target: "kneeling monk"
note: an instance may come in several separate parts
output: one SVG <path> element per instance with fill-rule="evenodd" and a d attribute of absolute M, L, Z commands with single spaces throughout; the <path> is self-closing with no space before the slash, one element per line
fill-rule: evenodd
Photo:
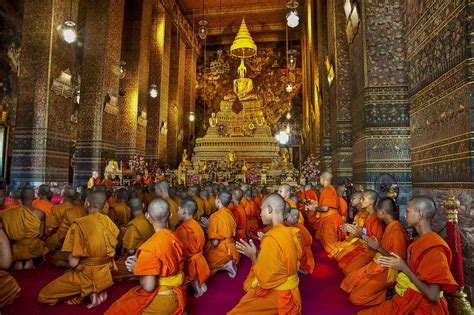
<path fill-rule="evenodd" d="M 21 290 L 18 284 L 14 278 L 7 272 L 1 269 L 8 269 L 12 262 L 12 258 L 9 240 L 8 239 L 4 232 L 0 228 L 0 285 L 0 309 L 4 306 L 12 303 L 15 298 L 19 296 Z"/>
<path fill-rule="evenodd" d="M 301 314 L 302 309 L 300 292 L 298 287 L 299 281 L 297 273 L 302 253 L 300 242 L 300 231 L 296 228 L 284 226 L 285 200 L 279 195 L 273 192 L 263 200 L 261 208 L 261 217 L 264 224 L 270 224 L 274 227 L 263 236 L 259 254 L 257 256 L 257 249 L 252 240 L 248 243 L 241 241 L 237 243 L 239 252 L 251 259 L 253 265 L 245 283 L 252 283 L 246 288 L 247 293 L 243 296 L 238 304 L 227 314 Z"/>
<path fill-rule="evenodd" d="M 63 299 L 74 298 L 67 303 L 76 304 L 89 295 L 92 302 L 87 308 L 97 307 L 108 298 L 105 290 L 113 284 L 112 277 L 112 271 L 115 265 L 113 259 L 119 230 L 109 217 L 100 213 L 106 202 L 106 194 L 101 191 L 93 191 L 88 196 L 84 205 L 88 212 L 87 216 L 76 219 L 69 229 L 62 247 L 62 251 L 70 253 L 68 258 L 71 269 L 44 287 L 39 294 L 37 302 L 52 305 Z M 78 299 L 73 297 L 80 295 Z"/>
<path fill-rule="evenodd" d="M 182 314 L 185 307 L 186 287 L 184 279 L 183 267 L 184 263 L 183 246 L 174 233 L 168 229 L 170 214 L 170 207 L 168 202 L 162 198 L 157 198 L 150 203 L 146 217 L 152 225 L 155 232 L 137 251 L 136 256 L 131 256 L 127 261 L 128 268 L 136 275 L 140 277 L 140 285 L 131 289 L 111 306 L 105 313 L 106 315 L 117 314 Z"/>

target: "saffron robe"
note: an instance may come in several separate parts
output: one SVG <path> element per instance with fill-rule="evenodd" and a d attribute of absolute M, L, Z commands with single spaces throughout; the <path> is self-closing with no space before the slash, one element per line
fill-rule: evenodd
<path fill-rule="evenodd" d="M 380 304 L 385 301 L 386 295 L 386 290 L 394 284 L 396 278 L 388 278 L 389 274 L 395 274 L 395 270 L 391 271 L 387 268 L 380 266 L 376 260 L 381 254 L 377 254 L 373 260 L 366 265 L 347 275 L 342 282 L 341 287 L 344 291 L 350 293 L 349 298 L 352 303 L 356 305 L 360 305 L 371 306 Z M 409 238 L 402 224 L 398 221 L 392 221 L 385 230 L 380 245 L 383 249 L 389 253 L 393 252 L 405 260 L 407 249 L 409 242 Z"/>
<path fill-rule="evenodd" d="M 245 211 L 240 204 L 231 204 L 230 203 L 229 208 L 232 212 L 233 215 L 236 222 L 236 231 L 235 238 L 234 236 L 235 241 L 242 240 L 247 241 L 246 233 L 247 231 L 247 217 Z"/>
<path fill-rule="evenodd" d="M 318 204 L 318 197 L 316 193 L 312 190 L 306 190 L 304 193 L 304 199 L 308 200 L 307 201 L 307 204 Z M 306 211 L 307 218 L 309 223 L 317 230 L 317 220 L 318 222 L 316 215 L 317 215 L 316 211 Z"/>
<path fill-rule="evenodd" d="M 18 206 L 4 210 L 1 215 L 3 230 L 11 242 L 12 252 L 12 261 L 28 260 L 34 258 L 44 256 L 48 251 L 43 241 L 39 238 L 41 226 L 41 220 L 34 212 L 27 207 L 19 204 Z"/>
<path fill-rule="evenodd" d="M 43 304 L 54 305 L 60 300 L 77 296 L 86 297 L 93 293 L 99 293 L 113 285 L 112 272 L 115 268 L 115 264 L 113 260 L 115 253 L 115 248 L 119 231 L 115 224 L 105 215 L 99 212 L 96 212 L 75 220 L 68 231 L 62 249 L 63 252 L 70 252 L 72 256 L 81 258 L 79 264 L 74 268 L 67 270 L 65 273 L 54 280 L 41 290 L 38 297 L 38 302 Z"/>
<path fill-rule="evenodd" d="M 21 290 L 18 284 L 14 278 L 6 271 L 0 270 L 0 310 L 4 306 L 12 303 L 14 299 L 19 296 Z"/>
<path fill-rule="evenodd" d="M 196 203 L 198 208 L 196 213 L 195 214 L 195 219 L 199 221 L 202 215 L 203 216 L 205 213 L 205 207 L 204 203 L 202 199 L 196 196 L 194 196 L 193 199 Z"/>
<path fill-rule="evenodd" d="M 301 238 L 302 255 L 300 263 L 300 269 L 307 273 L 312 274 L 314 270 L 315 266 L 315 262 L 314 257 L 312 249 L 313 238 L 311 234 L 304 225 L 305 224 L 297 223 L 291 226 L 299 229 Z"/>
<path fill-rule="evenodd" d="M 130 209 L 126 203 L 124 202 L 117 202 L 111 206 L 110 211 L 111 216 L 118 227 L 126 227 L 128 223 L 132 218 L 132 214 Z"/>
<path fill-rule="evenodd" d="M 86 211 L 82 206 L 72 206 L 66 209 L 63 213 L 58 228 L 55 233 L 49 236 L 46 241 L 46 244 L 50 251 L 53 251 L 62 247 L 63 242 L 70 227 L 75 219 L 88 215 Z M 50 218 L 54 218 L 54 211 L 53 214 Z"/>
<path fill-rule="evenodd" d="M 347 249 L 351 252 L 349 252 L 340 259 L 338 263 L 344 274 L 347 275 L 356 270 L 368 264 L 374 257 L 376 253 L 374 250 L 370 249 L 366 243 L 361 240 L 359 240 L 352 245 L 356 245 Z M 369 215 L 365 221 L 364 227 L 369 237 L 375 236 L 380 243 L 383 235 L 384 227 L 382 222 L 380 221 L 375 213 Z"/>
<path fill-rule="evenodd" d="M 316 239 L 319 239 L 326 253 L 330 253 L 334 249 L 342 234 L 339 227 L 343 222 L 339 213 L 339 197 L 335 189 L 331 184 L 322 190 L 319 200 L 319 206 L 329 208 L 327 212 L 319 212 L 320 217 L 317 223 L 316 234 Z M 317 212 L 316 216 L 318 216 Z"/>
<path fill-rule="evenodd" d="M 36 209 L 40 210 L 45 213 L 46 217 L 47 220 L 50 215 L 51 215 L 53 204 L 50 202 L 46 200 L 41 199 L 37 199 L 32 202 L 32 207 Z"/>
<path fill-rule="evenodd" d="M 215 239 L 219 241 L 217 246 L 213 246 L 210 240 L 208 242 L 205 249 L 205 257 L 211 271 L 211 274 L 215 274 L 218 270 L 221 267 L 233 259 L 237 264 L 240 257 L 237 251 L 234 238 L 236 233 L 236 223 L 231 211 L 227 208 L 222 208 L 210 216 L 207 234 L 209 239 Z"/>
<path fill-rule="evenodd" d="M 193 219 L 190 219 L 183 222 L 176 231 L 176 235 L 183 245 L 184 257 L 184 271 L 186 278 L 187 284 L 197 278 L 199 285 L 202 285 L 210 276 L 210 270 L 206 260 L 203 255 L 204 247 L 206 243 L 205 235 L 199 223 Z"/>
<path fill-rule="evenodd" d="M 247 293 L 242 297 L 240 301 L 227 315 L 242 314 L 301 314 L 301 298 L 298 286 L 297 272 L 299 268 L 299 264 L 302 254 L 300 235 L 300 231 L 296 228 L 292 227 L 286 227 L 280 224 L 275 226 L 266 233 L 263 237 L 258 257 L 247 278 L 246 283 L 249 284 L 246 288 Z M 293 280 L 289 282 L 289 278 Z"/>
<path fill-rule="evenodd" d="M 334 258 L 338 261 L 342 259 L 345 254 L 350 253 L 351 250 L 357 246 L 352 244 L 357 240 L 353 240 L 355 237 L 352 235 L 345 235 L 345 241 L 337 242 L 333 250 L 329 255 L 330 257 Z M 353 224 L 355 224 L 361 228 L 363 228 L 365 224 L 365 221 L 369 214 L 368 210 L 362 209 L 355 215 L 354 219 Z"/>
<path fill-rule="evenodd" d="M 341 196 L 339 196 L 339 213 L 342 219 L 343 224 L 344 223 L 347 222 L 348 212 L 348 205 L 346 200 Z"/>
<path fill-rule="evenodd" d="M 243 208 L 245 211 L 247 226 L 246 228 L 251 238 L 256 239 L 258 238 L 257 233 L 259 229 L 258 216 L 258 210 L 259 208 L 254 200 L 250 199 L 252 200 L 246 200 L 247 202 L 245 208 Z M 242 201 L 241 203 L 242 207 L 243 207 Z"/>
<path fill-rule="evenodd" d="M 169 197 L 165 199 L 168 201 L 170 208 L 170 215 L 169 224 L 170 228 L 172 231 L 176 230 L 176 228 L 179 222 L 178 211 L 178 204 L 171 198 Z"/>
<path fill-rule="evenodd" d="M 430 284 L 439 284 L 441 291 L 450 292 L 456 290 L 458 286 L 450 271 L 450 267 L 452 256 L 450 248 L 442 238 L 434 232 L 430 232 L 423 235 L 412 243 L 408 248 L 407 261 L 409 267 L 421 281 Z M 437 303 L 432 302 L 420 292 L 408 288 L 402 296 L 395 294 L 391 300 L 386 301 L 379 305 L 359 312 L 360 315 L 385 314 L 449 314 L 446 299 L 442 296 Z"/>
<path fill-rule="evenodd" d="M 146 241 L 154 234 L 154 230 L 152 226 L 143 214 L 142 214 L 132 219 L 128 224 L 122 240 L 122 247 L 126 250 L 136 250 Z M 117 270 L 113 272 L 113 280 L 125 280 L 130 279 L 134 277 L 132 273 L 128 271 L 125 265 L 126 259 L 130 256 L 125 252 L 116 262 Z"/>
<path fill-rule="evenodd" d="M 62 204 L 56 205 L 51 208 L 51 215 L 47 218 L 45 223 L 46 227 L 46 230 L 50 228 L 55 229 L 59 227 L 63 218 L 63 216 L 66 210 L 74 206 L 71 202 L 63 202 Z"/>
<path fill-rule="evenodd" d="M 179 276 L 183 269 L 184 263 L 184 258 L 183 245 L 172 231 L 166 229 L 162 229 L 151 236 L 137 251 L 137 260 L 133 271 L 135 276 L 157 276 L 157 284 L 154 291 L 150 292 L 146 292 L 140 285 L 132 288 L 119 299 L 113 303 L 105 313 L 106 315 L 127 314 L 182 314 L 185 308 L 186 288 L 186 284 L 177 282 L 172 285 L 160 285 L 161 280 L 168 277 Z"/>

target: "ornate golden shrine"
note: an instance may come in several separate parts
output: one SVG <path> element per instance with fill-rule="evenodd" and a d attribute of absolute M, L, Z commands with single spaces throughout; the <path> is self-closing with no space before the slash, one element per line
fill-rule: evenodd
<path fill-rule="evenodd" d="M 262 109 L 262 100 L 252 93 L 253 83 L 251 79 L 245 77 L 247 71 L 244 63 L 244 59 L 255 55 L 257 48 L 251 37 L 244 20 L 243 20 L 231 50 L 232 55 L 241 58 L 241 63 L 238 69 L 238 78 L 234 80 L 233 93 L 226 95 L 220 103 L 220 109 L 216 116 L 213 112 L 209 120 L 209 128 L 205 136 L 196 140 L 193 161 L 195 168 L 207 161 L 224 160 L 231 154 L 234 158 L 252 163 L 272 164 L 280 160 L 280 148 L 269 127 L 266 122 Z M 235 113 L 232 109 L 237 101 L 241 103 L 242 109 L 239 113 Z"/>

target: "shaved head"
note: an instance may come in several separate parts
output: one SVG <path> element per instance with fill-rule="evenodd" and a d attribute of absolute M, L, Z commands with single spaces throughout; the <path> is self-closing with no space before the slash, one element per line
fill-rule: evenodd
<path fill-rule="evenodd" d="M 165 223 L 169 220 L 170 214 L 170 207 L 168 202 L 164 199 L 159 197 L 154 200 L 149 204 L 148 209 L 148 213 L 150 217 L 153 221 L 161 223 Z"/>
<path fill-rule="evenodd" d="M 163 191 L 164 193 L 168 194 L 169 188 L 169 186 L 167 182 L 165 181 L 161 181 L 157 183 L 155 187 L 155 190 L 159 189 Z"/>
<path fill-rule="evenodd" d="M 50 186 L 45 184 L 43 184 L 39 186 L 38 191 L 38 195 L 41 197 L 47 197 L 50 192 Z"/>
<path fill-rule="evenodd" d="M 264 200 L 262 202 L 262 208 L 266 207 L 266 206 L 270 205 L 274 211 L 281 213 L 285 211 L 286 204 L 287 204 L 283 198 L 277 193 L 270 193 L 270 194 L 266 196 Z"/>
<path fill-rule="evenodd" d="M 92 208 L 100 210 L 105 206 L 106 200 L 106 196 L 105 192 L 101 191 L 92 191 L 92 192 L 88 194 L 87 199 L 89 202 Z"/>
<path fill-rule="evenodd" d="M 369 189 L 365 191 L 364 190 L 363 195 L 368 197 L 373 203 L 374 204 L 376 204 L 378 200 L 378 193 L 376 191 Z"/>
<path fill-rule="evenodd" d="M 362 196 L 362 192 L 358 191 L 354 192 L 351 194 L 351 199 L 354 198 L 361 198 Z"/>
<path fill-rule="evenodd" d="M 21 189 L 20 197 L 23 204 L 28 204 L 32 202 L 35 198 L 35 193 L 33 189 L 31 187 L 27 186 Z"/>
<path fill-rule="evenodd" d="M 323 178 L 329 181 L 331 181 L 333 176 L 331 172 L 327 171 L 326 171 L 322 173 L 321 176 Z"/>
<path fill-rule="evenodd" d="M 422 213 L 427 220 L 431 220 L 434 216 L 436 212 L 436 205 L 434 201 L 431 197 L 422 195 L 423 196 L 417 196 L 412 198 L 409 202 L 414 210 L 415 210 Z"/>
<path fill-rule="evenodd" d="M 230 204 L 232 197 L 232 195 L 228 192 L 224 190 L 225 191 L 220 191 L 218 194 L 218 198 L 221 202 L 224 207 L 226 207 Z"/>
<path fill-rule="evenodd" d="M 187 198 L 182 201 L 180 206 L 181 208 L 186 210 L 189 216 L 194 216 L 197 210 L 198 209 L 197 204 L 194 200 L 190 198 Z"/>
<path fill-rule="evenodd" d="M 232 192 L 232 196 L 235 201 L 240 202 L 243 196 L 243 191 L 240 189 L 238 188 L 234 188 Z"/>
<path fill-rule="evenodd" d="M 142 212 L 143 210 L 143 204 L 142 200 L 136 197 L 132 197 L 128 202 L 128 204 L 132 212 L 136 213 L 137 212 Z"/>
<path fill-rule="evenodd" d="M 75 192 L 73 188 L 68 186 L 64 188 L 62 194 L 63 198 L 70 200 L 74 200 L 75 196 Z"/>
<path fill-rule="evenodd" d="M 127 202 L 129 198 L 129 196 L 127 190 L 125 188 L 121 188 L 116 192 L 116 196 L 118 201 Z"/>
<path fill-rule="evenodd" d="M 388 197 L 381 199 L 377 206 L 377 209 L 385 211 L 385 213 L 392 217 L 394 219 L 399 219 L 397 218 L 396 217 L 396 206 L 395 201 L 391 198 Z"/>

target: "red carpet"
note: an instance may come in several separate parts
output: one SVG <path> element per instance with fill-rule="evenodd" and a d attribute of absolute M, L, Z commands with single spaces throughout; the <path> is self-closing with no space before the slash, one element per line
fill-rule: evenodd
<path fill-rule="evenodd" d="M 55 268 L 48 261 L 33 271 L 12 272 L 22 289 L 20 297 L 12 304 L 0 309 L 0 314 L 27 314 L 31 315 L 44 314 L 65 314 L 69 315 L 80 314 L 102 314 L 112 302 L 118 298 L 130 288 L 137 282 L 120 282 L 108 289 L 109 299 L 101 306 L 92 310 L 88 310 L 85 303 L 75 306 L 61 304 L 51 307 L 37 304 L 36 299 L 39 291 L 51 280 L 60 275 L 62 271 Z M 315 243 L 312 248 L 315 254 L 316 266 L 313 275 L 300 276 L 300 288 L 303 304 L 303 314 L 355 314 L 360 308 L 353 306 L 349 301 L 346 294 L 338 287 L 342 279 L 342 274 L 337 268 L 335 262 L 326 257 L 319 243 Z M 250 267 L 250 260 L 243 256 L 239 266 L 238 276 L 234 279 L 229 278 L 226 273 L 219 273 L 207 282 L 208 292 L 200 298 L 189 297 L 186 309 L 189 315 L 200 314 L 224 314 L 236 304 L 243 295 L 242 284 Z"/>

